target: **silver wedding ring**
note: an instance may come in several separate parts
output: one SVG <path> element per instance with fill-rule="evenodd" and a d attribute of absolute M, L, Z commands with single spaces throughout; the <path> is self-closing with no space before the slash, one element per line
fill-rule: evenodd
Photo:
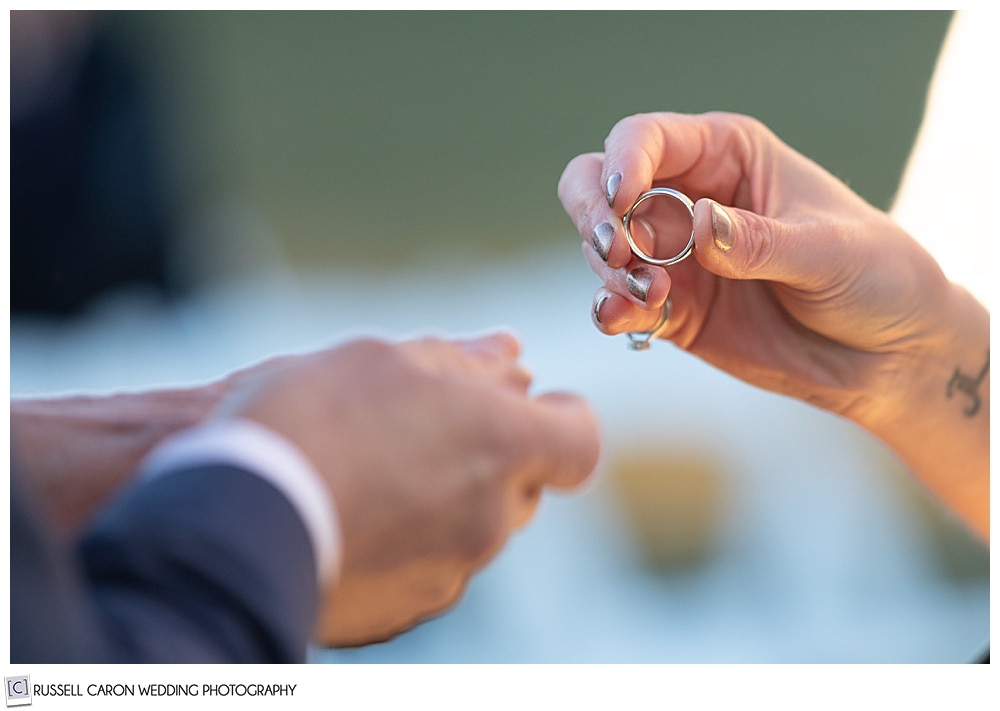
<path fill-rule="evenodd" d="M 693 249 L 695 241 L 693 219 L 694 203 L 685 194 L 670 188 L 661 187 L 651 189 L 641 194 L 626 213 L 622 219 L 627 240 L 634 255 L 645 262 L 660 266 L 669 266 L 679 263 L 690 255 Z M 645 201 L 658 196 L 667 196 L 676 200 L 685 206 L 692 221 L 692 229 L 688 242 L 680 252 L 673 256 L 666 258 L 658 258 L 643 251 L 636 242 L 631 232 L 631 224 L 634 211 Z"/>
<path fill-rule="evenodd" d="M 627 240 L 633 254 L 641 260 L 651 264 L 665 267 L 679 263 L 690 255 L 693 249 L 695 240 L 694 229 L 694 202 L 684 194 L 671 188 L 660 187 L 651 189 L 640 195 L 623 217 L 623 225 Z M 658 258 L 645 252 L 637 243 L 632 234 L 631 225 L 633 215 L 638 207 L 645 201 L 660 196 L 666 196 L 676 200 L 685 206 L 692 221 L 692 229 L 687 243 L 679 253 L 667 258 Z M 653 341 L 660 337 L 668 325 L 672 309 L 671 301 L 668 297 L 664 304 L 660 319 L 650 331 L 626 333 L 628 349 L 635 351 L 649 351 Z"/>

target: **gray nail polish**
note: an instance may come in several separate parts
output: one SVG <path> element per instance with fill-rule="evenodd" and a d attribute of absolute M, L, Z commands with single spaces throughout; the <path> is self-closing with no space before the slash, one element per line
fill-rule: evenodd
<path fill-rule="evenodd" d="M 626 281 L 629 292 L 639 300 L 645 302 L 648 296 L 648 292 L 652 282 L 652 274 L 646 267 L 637 267 L 628 273 Z"/>
<path fill-rule="evenodd" d="M 610 294 L 603 294 L 598 300 L 595 304 L 593 310 L 593 315 L 596 322 L 603 325 L 600 316 L 600 311 L 605 302 L 610 298 Z"/>
<path fill-rule="evenodd" d="M 594 248 L 601 258 L 606 263 L 615 233 L 614 227 L 609 222 L 603 222 L 594 227 L 592 242 Z"/>
<path fill-rule="evenodd" d="M 711 216 L 712 232 L 715 244 L 722 252 L 726 252 L 730 251 L 733 245 L 732 228 L 732 223 L 727 213 L 716 203 L 712 201 L 711 208 Z"/>
<path fill-rule="evenodd" d="M 622 179 L 622 175 L 617 172 L 609 176 L 606 185 L 606 199 L 609 207 L 613 206 L 614 199 L 620 187 Z"/>

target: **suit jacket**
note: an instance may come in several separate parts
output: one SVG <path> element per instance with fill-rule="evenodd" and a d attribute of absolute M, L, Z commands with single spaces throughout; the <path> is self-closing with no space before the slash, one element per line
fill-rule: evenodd
<path fill-rule="evenodd" d="M 284 495 L 256 475 L 232 466 L 202 466 L 172 472 L 138 484 L 109 506 L 79 544 L 71 547 L 55 539 L 35 515 L 11 472 L 11 652 L 11 663 L 119 662 L 303 662 L 313 628 L 318 602 L 314 554 L 303 522 Z"/>

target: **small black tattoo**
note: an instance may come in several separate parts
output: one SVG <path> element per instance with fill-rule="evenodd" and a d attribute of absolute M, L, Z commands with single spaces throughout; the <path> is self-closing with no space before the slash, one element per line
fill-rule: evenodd
<path fill-rule="evenodd" d="M 974 376 L 963 373 L 957 366 L 948 384 L 946 393 L 949 400 L 956 391 L 966 394 L 971 400 L 970 404 L 963 412 L 968 417 L 972 417 L 978 412 L 981 403 L 978 391 L 979 386 L 989 369 L 989 352 L 987 349 L 986 361 L 978 375 Z"/>

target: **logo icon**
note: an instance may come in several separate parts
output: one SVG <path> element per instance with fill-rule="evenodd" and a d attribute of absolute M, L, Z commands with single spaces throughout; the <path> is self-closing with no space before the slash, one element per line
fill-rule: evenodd
<path fill-rule="evenodd" d="M 31 696 L 31 689 L 28 675 L 18 676 L 5 677 L 5 683 L 6 703 L 7 707 L 31 705 L 32 701 Z"/>

